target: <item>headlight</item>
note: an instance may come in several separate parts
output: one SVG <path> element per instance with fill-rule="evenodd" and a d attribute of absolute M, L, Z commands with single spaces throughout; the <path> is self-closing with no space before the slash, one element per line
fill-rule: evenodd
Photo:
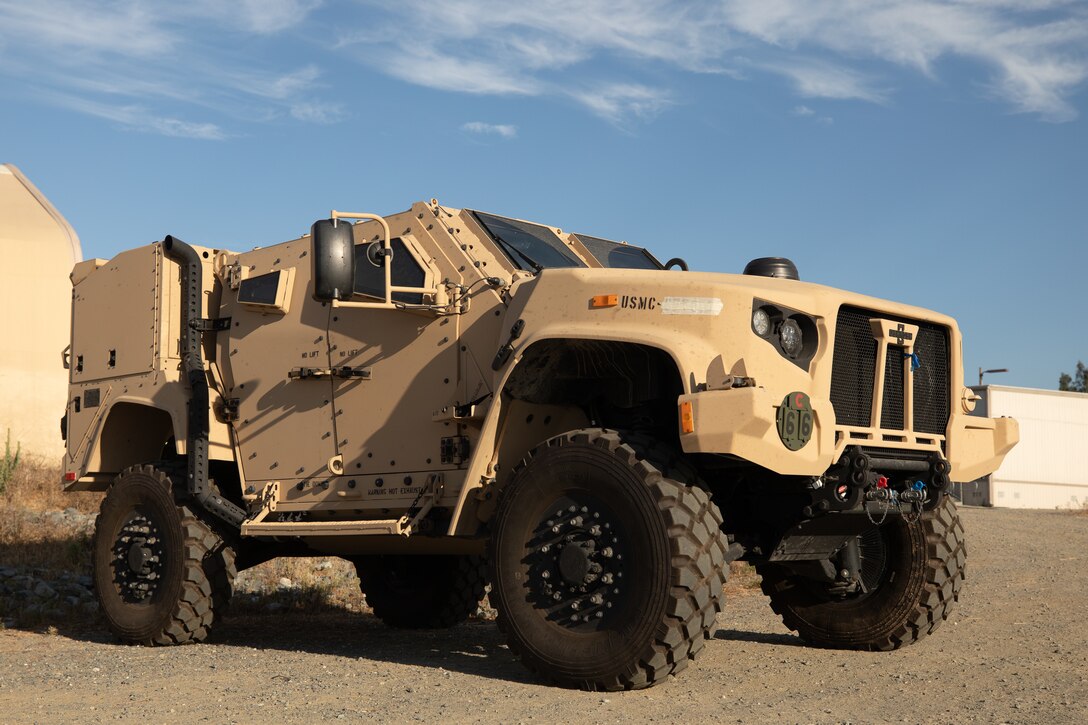
<path fill-rule="evenodd" d="M 772 326 L 771 318 L 768 312 L 763 308 L 758 308 L 754 310 L 752 317 L 752 330 L 759 336 L 765 338 L 770 334 Z"/>
<path fill-rule="evenodd" d="M 802 352 L 803 346 L 803 334 L 800 326 L 794 319 L 786 319 L 779 326 L 778 331 L 779 341 L 783 351 L 791 358 L 796 358 Z"/>

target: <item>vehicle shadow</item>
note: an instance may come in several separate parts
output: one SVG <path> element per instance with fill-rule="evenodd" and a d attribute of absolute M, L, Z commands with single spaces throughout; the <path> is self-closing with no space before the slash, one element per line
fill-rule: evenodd
<path fill-rule="evenodd" d="M 780 645 L 796 647 L 805 647 L 809 646 L 799 637 L 792 634 L 753 632 L 733 629 L 720 629 L 714 634 L 714 639 L 730 641 L 748 642 L 762 644 Z"/>
<path fill-rule="evenodd" d="M 266 652 L 303 653 L 348 658 L 362 665 L 382 663 L 416 666 L 478 676 L 494 680 L 531 684 L 545 684 L 522 666 L 517 657 L 506 647 L 503 636 L 493 621 L 471 619 L 450 629 L 430 630 L 392 629 L 369 613 L 337 609 L 311 615 L 300 611 L 240 615 L 226 618 L 200 647 L 257 649 Z M 11 630 L 47 633 L 85 643 L 121 647 L 128 647 L 111 635 L 101 615 L 77 617 L 47 610 L 32 619 L 9 626 Z"/>
<path fill-rule="evenodd" d="M 475 675 L 491 679 L 522 683 L 538 682 L 505 645 L 504 638 L 494 622 L 473 619 L 448 629 L 426 630 L 395 629 L 387 626 L 371 614 L 342 610 L 310 616 L 297 612 L 280 615 L 253 615 L 231 618 L 209 638 L 208 643 L 216 646 L 329 655 L 377 663 L 404 664 Z"/>

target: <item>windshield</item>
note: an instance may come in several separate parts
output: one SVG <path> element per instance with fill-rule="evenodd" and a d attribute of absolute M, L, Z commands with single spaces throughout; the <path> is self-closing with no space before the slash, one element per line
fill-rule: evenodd
<path fill-rule="evenodd" d="M 582 234 L 573 234 L 604 267 L 613 268 L 640 269 L 660 270 L 665 267 L 645 249 L 640 247 Z"/>
<path fill-rule="evenodd" d="M 548 227 L 480 212 L 473 212 L 476 218 L 518 268 L 538 272 L 543 268 L 572 267 L 587 267 Z"/>

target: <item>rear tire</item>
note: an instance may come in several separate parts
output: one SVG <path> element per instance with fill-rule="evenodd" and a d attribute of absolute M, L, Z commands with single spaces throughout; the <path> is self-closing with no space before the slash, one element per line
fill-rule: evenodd
<path fill-rule="evenodd" d="M 861 536 L 884 548 L 874 552 L 874 559 L 882 560 L 876 579 L 877 585 L 867 594 L 837 597 L 827 593 L 827 585 L 793 574 L 781 564 L 766 564 L 756 567 L 763 578 L 762 589 L 770 598 L 772 609 L 782 617 L 784 623 L 812 645 L 837 649 L 893 650 L 912 643 L 933 632 L 948 617 L 959 597 L 965 578 L 966 550 L 963 527 L 952 497 L 947 496 L 934 510 L 923 512 L 918 520 L 909 523 L 899 518 Z"/>
<path fill-rule="evenodd" d="M 127 643 L 149 645 L 182 644 L 203 641 L 223 615 L 230 598 L 235 571 L 233 550 L 188 507 L 175 503 L 170 476 L 149 464 L 128 468 L 120 474 L 102 502 L 95 529 L 92 561 L 95 592 L 107 623 L 117 637 Z"/>
<path fill-rule="evenodd" d="M 476 556 L 403 555 L 357 557 L 354 561 L 365 598 L 375 615 L 389 626 L 411 629 L 431 629 L 448 628 L 464 621 L 477 611 L 480 601 L 486 593 L 487 573 L 484 558 Z"/>
<path fill-rule="evenodd" d="M 693 482 L 671 479 L 626 440 L 616 431 L 585 429 L 561 435 L 535 448 L 516 469 L 501 496 L 492 527 L 492 601 L 509 644 L 529 669 L 558 684 L 593 690 L 620 690 L 647 687 L 682 669 L 700 652 L 714 625 L 727 572 L 720 513 L 707 492 Z"/>

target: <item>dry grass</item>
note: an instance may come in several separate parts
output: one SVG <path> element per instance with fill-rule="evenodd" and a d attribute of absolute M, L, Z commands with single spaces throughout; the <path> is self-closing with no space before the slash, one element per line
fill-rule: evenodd
<path fill-rule="evenodd" d="M 96 512 L 102 493 L 64 493 L 61 484 L 61 473 L 59 465 L 28 455 L 20 463 L 6 489 L 0 496 L 0 565 L 52 571 L 64 570 L 82 572 L 89 568 L 90 550 L 90 533 L 85 524 L 48 513 L 73 508 L 82 513 Z"/>
<path fill-rule="evenodd" d="M 724 590 L 727 598 L 733 596 L 745 596 L 755 594 L 761 594 L 760 584 L 762 579 L 756 572 L 755 567 L 745 562 L 735 561 L 730 564 L 730 575 Z"/>
<path fill-rule="evenodd" d="M 284 558 L 272 560 L 242 572 L 236 581 L 232 612 L 250 614 L 272 610 L 281 612 L 358 611 L 369 611 L 362 596 L 354 567 L 350 562 L 334 557 L 313 558 Z"/>
<path fill-rule="evenodd" d="M 83 513 L 97 513 L 103 494 L 94 492 L 66 493 L 62 486 L 62 472 L 58 462 L 30 455 L 24 455 L 5 491 L 0 496 L 0 507 L 6 509 L 11 507 L 36 512 L 60 510 L 72 507 Z"/>

